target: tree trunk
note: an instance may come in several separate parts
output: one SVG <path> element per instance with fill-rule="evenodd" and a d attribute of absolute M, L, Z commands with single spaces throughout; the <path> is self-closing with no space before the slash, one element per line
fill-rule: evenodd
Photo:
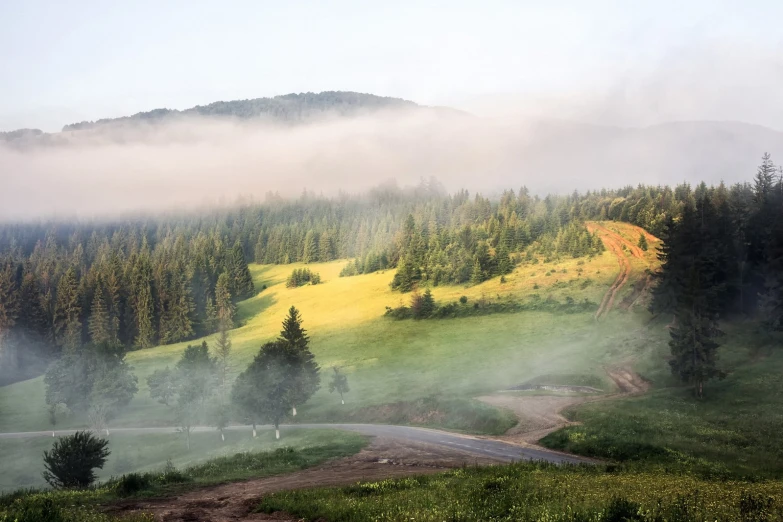
<path fill-rule="evenodd" d="M 220 436 L 221 434 L 221 439 L 224 443 L 225 439 L 224 432 L 221 429 Z"/>
<path fill-rule="evenodd" d="M 186 444 L 188 451 L 190 450 L 190 427 L 186 428 Z"/>
<path fill-rule="evenodd" d="M 297 412 L 295 404 L 292 408 L 292 415 L 295 416 L 297 415 Z"/>
<path fill-rule="evenodd" d="M 256 438 L 257 434 L 256 429 L 256 425 L 257 424 L 253 423 L 253 427 L 252 431 L 253 435 L 253 438 Z"/>
<path fill-rule="evenodd" d="M 341 404 L 344 405 L 344 399 L 341 398 Z"/>

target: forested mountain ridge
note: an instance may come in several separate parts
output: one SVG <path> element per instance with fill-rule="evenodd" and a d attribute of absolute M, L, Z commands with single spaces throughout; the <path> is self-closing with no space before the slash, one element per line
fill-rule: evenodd
<path fill-rule="evenodd" d="M 63 132 L 87 129 L 105 125 L 131 123 L 137 122 L 154 123 L 182 116 L 229 117 L 247 120 L 253 119 L 287 123 L 301 123 L 313 121 L 326 116 L 353 116 L 368 112 L 384 109 L 413 109 L 421 107 L 413 102 L 402 99 L 348 91 L 326 91 L 318 93 L 293 93 L 274 97 L 227 101 L 219 101 L 182 110 L 156 109 L 124 117 L 100 119 L 94 122 L 88 121 L 64 125 Z"/>

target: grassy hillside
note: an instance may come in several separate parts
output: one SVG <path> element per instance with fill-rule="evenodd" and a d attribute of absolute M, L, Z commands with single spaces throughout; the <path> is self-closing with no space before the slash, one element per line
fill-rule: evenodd
<path fill-rule="evenodd" d="M 337 277 L 345 261 L 306 265 L 321 275 L 323 284 L 290 289 L 285 287 L 285 279 L 298 265 L 251 265 L 256 288 L 268 287 L 239 305 L 238 313 L 242 326 L 232 332 L 235 373 L 248 364 L 262 343 L 277 336 L 286 310 L 293 304 L 301 310 L 316 358 L 324 369 L 336 364 L 347 372 L 351 388 L 344 407 L 323 387 L 301 411 L 301 420 L 321 420 L 361 416 L 361 407 L 418 400 L 424 397 L 469 398 L 476 394 L 495 391 L 544 374 L 586 374 L 600 378 L 611 388 L 602 367 L 623 358 L 637 356 L 635 350 L 644 350 L 646 312 L 636 309 L 630 313 L 614 311 L 597 322 L 591 313 L 561 315 L 537 311 L 451 319 L 398 321 L 383 316 L 386 307 L 409 303 L 410 295 L 390 291 L 391 271 L 344 278 Z M 488 301 L 550 299 L 564 303 L 567 297 L 599 303 L 618 273 L 618 260 L 609 250 L 596 258 L 520 265 L 502 284 L 498 278 L 473 287 L 439 287 L 432 289 L 437 302 L 456 301 L 462 295 L 468 296 L 468 308 L 483 298 Z M 187 343 L 182 343 L 129 353 L 128 359 L 139 379 L 139 392 L 125 412 L 111 424 L 115 426 L 169 425 L 171 412 L 149 398 L 146 377 L 157 368 L 175 364 Z M 47 429 L 49 425 L 45 408 L 43 380 L 39 378 L 0 388 L 0 431 L 21 431 Z M 651 249 L 645 259 L 632 259 L 633 280 L 644 277 L 644 270 L 655 262 Z M 85 419 L 77 417 L 64 420 L 61 427 L 84 426 Z M 630 225 L 611 224 L 631 237 L 637 234 Z M 502 431 L 506 418 L 497 418 L 494 426 Z M 633 285 L 625 285 L 620 294 L 631 294 Z M 454 428 L 472 429 L 471 425 L 450 424 Z"/>
<path fill-rule="evenodd" d="M 614 392 L 615 384 L 607 377 L 606 366 L 632 367 L 654 385 L 646 396 L 589 403 L 567 413 L 584 424 L 553 434 L 543 442 L 553 447 L 617 460 L 640 459 L 667 467 L 699 467 L 710 473 L 760 472 L 777 474 L 782 451 L 776 435 L 783 430 L 781 409 L 783 359 L 773 345 L 780 341 L 759 336 L 753 324 L 727 324 L 720 352 L 721 364 L 730 374 L 724 382 L 708 384 L 705 400 L 697 402 L 668 374 L 667 318 L 653 319 L 645 309 L 649 270 L 656 268 L 654 239 L 646 252 L 636 249 L 640 229 L 621 223 L 603 222 L 598 232 L 615 246 L 596 258 L 520 264 L 503 284 L 498 278 L 473 287 L 437 287 L 432 290 L 438 303 L 453 302 L 466 295 L 468 308 L 479 302 L 553 300 L 563 303 L 569 298 L 600 303 L 619 275 L 627 270 L 628 279 L 617 291 L 611 308 L 597 318 L 594 312 L 559 314 L 535 310 L 451 319 L 397 320 L 383 316 L 385 308 L 407 304 L 411 296 L 390 291 L 391 271 L 339 279 L 338 274 L 346 261 L 306 265 L 321 275 L 322 285 L 286 289 L 284 280 L 298 265 L 251 267 L 257 288 L 268 287 L 239 305 L 240 327 L 232 331 L 235 373 L 242 370 L 264 341 L 275 338 L 289 305 L 300 308 L 312 340 L 311 346 L 328 379 L 329 366 L 338 365 L 347 373 L 351 388 L 344 407 L 324 386 L 299 412 L 302 422 L 341 420 L 422 424 L 483 433 L 500 433 L 514 423 L 509 414 L 475 402 L 471 398 L 531 380 L 560 384 L 590 383 Z M 176 363 L 185 343 L 134 352 L 127 357 L 139 379 L 140 390 L 127 410 L 110 424 L 117 426 L 171 425 L 171 411 L 149 398 L 145 378 L 157 368 Z M 48 430 L 41 378 L 0 388 L 0 431 Z M 85 426 L 85 418 L 71 417 L 58 427 Z"/>

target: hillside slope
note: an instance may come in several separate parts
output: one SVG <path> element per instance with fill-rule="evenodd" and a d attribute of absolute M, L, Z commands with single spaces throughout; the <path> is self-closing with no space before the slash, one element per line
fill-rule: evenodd
<path fill-rule="evenodd" d="M 613 385 L 602 370 L 604 364 L 617 358 L 614 347 L 618 342 L 635 344 L 635 339 L 647 337 L 637 313 L 610 312 L 596 325 L 592 311 L 562 315 L 546 311 L 546 300 L 557 303 L 591 301 L 596 307 L 618 274 L 618 263 L 614 253 L 607 251 L 596 258 L 521 265 L 501 283 L 498 277 L 473 287 L 437 287 L 432 290 L 437 302 L 445 304 L 467 296 L 466 308 L 488 306 L 492 303 L 542 303 L 540 312 L 533 304 L 528 311 L 421 321 L 384 318 L 384 309 L 409 303 L 410 295 L 390 291 L 391 271 L 344 278 L 337 277 L 346 261 L 306 265 L 322 275 L 323 284 L 290 289 L 285 287 L 285 280 L 292 270 L 305 265 L 251 265 L 256 288 L 268 287 L 239 305 L 239 316 L 243 326 L 231 332 L 234 348 L 234 370 L 236 374 L 251 360 L 262 343 L 276 337 L 287 309 L 293 304 L 301 310 L 316 358 L 326 374 L 331 366 L 340 366 L 348 375 L 352 392 L 346 396 L 346 407 L 327 392 L 325 383 L 315 397 L 300 409 L 302 420 L 363 419 L 378 405 L 415 401 L 430 397 L 465 398 L 511 386 L 541 375 L 581 375 L 611 389 Z M 149 398 L 145 378 L 156 369 L 174 364 L 187 342 L 129 353 L 128 359 L 139 379 L 139 392 L 126 412 L 112 423 L 117 426 L 170 424 L 170 411 Z M 0 431 L 44 430 L 48 424 L 44 403 L 42 378 L 0 388 Z M 471 422 L 449 424 L 442 411 L 413 421 L 420 424 L 444 424 L 470 429 Z M 643 263 L 655 263 L 651 251 L 647 259 L 640 261 L 636 274 L 643 274 Z M 68 426 L 84 425 L 83 417 L 66 420 Z M 631 225 L 612 224 L 623 230 L 636 230 Z"/>

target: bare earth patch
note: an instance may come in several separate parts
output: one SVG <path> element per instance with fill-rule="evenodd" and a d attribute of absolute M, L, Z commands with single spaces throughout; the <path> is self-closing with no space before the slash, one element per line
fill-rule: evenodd
<path fill-rule="evenodd" d="M 499 394 L 479 397 L 476 399 L 491 405 L 512 410 L 520 422 L 503 435 L 496 438 L 510 442 L 526 444 L 533 444 L 551 432 L 571 424 L 572 423 L 559 413 L 568 406 L 583 403 L 593 398 L 581 396 L 549 396 L 545 395 L 531 396 L 523 396 L 508 394 Z"/>
<path fill-rule="evenodd" d="M 448 448 L 393 439 L 375 438 L 369 446 L 354 456 L 328 462 L 316 467 L 286 475 L 233 483 L 219 486 L 202 488 L 177 496 L 163 498 L 125 501 L 108 507 L 107 512 L 118 515 L 125 513 L 142 512 L 151 513 L 161 522 L 203 521 L 207 522 L 242 521 L 290 521 L 299 519 L 283 513 L 268 515 L 251 512 L 264 495 L 280 491 L 313 487 L 348 485 L 358 481 L 373 480 L 427 473 L 433 473 L 467 465 L 487 465 L 500 463 L 495 460 Z"/>

